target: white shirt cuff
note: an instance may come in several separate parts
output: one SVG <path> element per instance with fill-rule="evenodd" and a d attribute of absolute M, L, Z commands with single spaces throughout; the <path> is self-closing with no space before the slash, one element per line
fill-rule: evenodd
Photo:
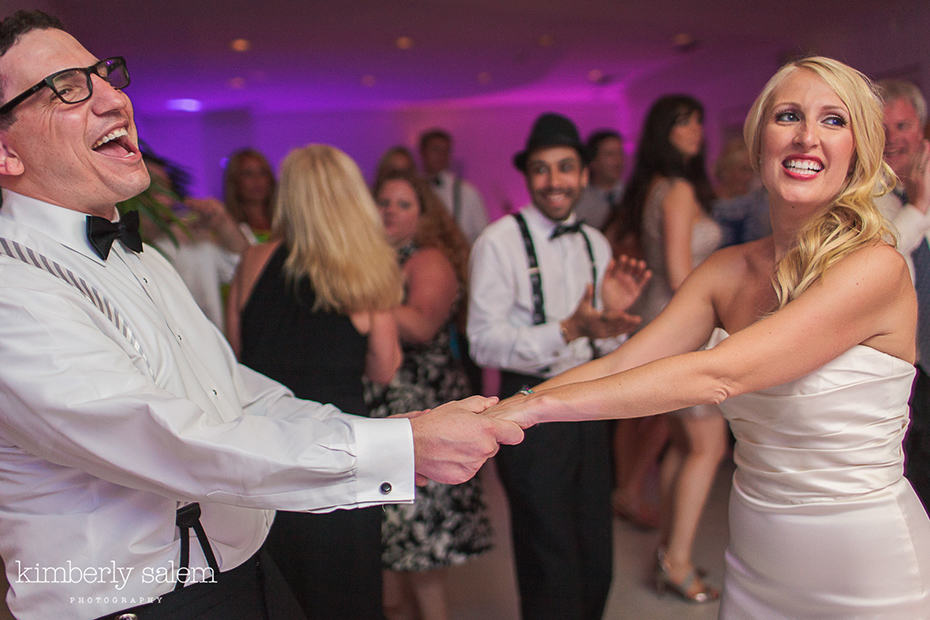
<path fill-rule="evenodd" d="M 400 418 L 396 419 L 374 419 L 362 418 L 354 421 L 357 452 L 358 507 L 389 503 L 412 503 L 415 496 L 414 455 L 412 432 L 409 420 Z"/>

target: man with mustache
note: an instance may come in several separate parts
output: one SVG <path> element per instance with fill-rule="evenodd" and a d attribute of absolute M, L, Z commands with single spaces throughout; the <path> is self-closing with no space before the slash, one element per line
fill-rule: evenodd
<path fill-rule="evenodd" d="M 576 127 L 567 117 L 550 113 L 537 118 L 524 150 L 514 155 L 513 164 L 524 175 L 532 204 L 486 228 L 473 246 L 470 269 L 470 288 L 467 331 L 473 357 L 478 365 L 502 369 L 501 396 L 507 396 L 615 348 L 619 337 L 637 324 L 639 319 L 624 312 L 638 295 L 649 274 L 643 262 L 624 260 L 612 263 L 610 246 L 600 231 L 578 222 L 573 212 L 587 181 L 586 153 Z M 523 449 L 500 451 L 496 462 L 509 502 L 522 617 L 526 619 L 596 619 L 602 615 L 611 580 L 611 534 L 609 432 L 606 424 L 544 424 L 527 431 Z"/>

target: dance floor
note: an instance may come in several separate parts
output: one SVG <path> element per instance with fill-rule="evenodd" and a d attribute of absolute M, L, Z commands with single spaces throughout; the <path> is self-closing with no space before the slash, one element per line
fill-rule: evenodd
<path fill-rule="evenodd" d="M 518 607 L 508 522 L 508 507 L 493 464 L 489 462 L 481 473 L 494 527 L 496 544 L 493 550 L 468 564 L 450 569 L 448 578 L 451 600 L 451 620 L 504 620 L 517 618 Z M 639 531 L 624 521 L 614 520 L 614 569 L 613 580 L 604 620 L 689 620 L 717 619 L 718 603 L 694 605 L 667 592 L 663 598 L 656 597 L 652 576 L 657 533 Z M 725 460 L 719 471 L 700 525 L 694 552 L 695 563 L 708 571 L 708 581 L 719 587 L 722 580 L 724 550 L 728 539 L 727 518 L 727 503 L 733 467 L 731 460 Z"/>

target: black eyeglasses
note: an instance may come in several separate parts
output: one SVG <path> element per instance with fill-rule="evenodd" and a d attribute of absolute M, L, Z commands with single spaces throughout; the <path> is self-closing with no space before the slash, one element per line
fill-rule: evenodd
<path fill-rule="evenodd" d="M 12 99 L 0 108 L 0 116 L 6 115 L 33 94 L 47 85 L 61 101 L 67 104 L 77 104 L 90 98 L 93 93 L 91 74 L 95 74 L 104 80 L 116 89 L 122 89 L 129 85 L 130 80 L 124 57 L 112 57 L 100 61 L 86 68 L 74 68 L 61 70 L 48 76 L 38 83 Z"/>

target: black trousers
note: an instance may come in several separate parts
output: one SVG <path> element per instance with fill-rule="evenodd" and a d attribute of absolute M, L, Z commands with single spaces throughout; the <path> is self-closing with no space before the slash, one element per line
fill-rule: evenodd
<path fill-rule="evenodd" d="M 330 513 L 320 514 L 278 511 L 264 547 L 274 560 L 309 620 L 334 620 L 343 618 L 357 620 L 383 620 L 382 596 L 381 541 L 382 506 L 375 506 L 354 510 L 337 510 Z"/>
<path fill-rule="evenodd" d="M 273 561 L 264 550 L 260 550 L 246 562 L 232 570 L 220 573 L 215 579 L 215 583 L 197 583 L 163 595 L 160 601 L 119 611 L 99 619 L 115 620 L 124 614 L 132 614 L 140 620 L 165 620 L 183 618 L 196 618 L 200 620 L 285 620 L 306 618 Z"/>
<path fill-rule="evenodd" d="M 912 389 L 910 401 L 910 422 L 909 429 L 904 442 L 905 460 L 905 474 L 919 497 L 926 511 L 930 514 L 930 378 L 922 368 L 918 365 L 917 374 Z"/>
<path fill-rule="evenodd" d="M 542 424 L 527 430 L 524 442 L 515 446 L 503 446 L 495 458 L 498 470 L 510 504 L 512 533 L 522 618 L 526 620 L 595 620 L 602 617 L 612 578 L 612 520 L 610 507 L 611 473 L 609 462 L 609 425 L 605 422 Z M 501 395 L 510 395 L 525 384 L 533 385 L 542 379 L 512 373 L 502 373 Z"/>

